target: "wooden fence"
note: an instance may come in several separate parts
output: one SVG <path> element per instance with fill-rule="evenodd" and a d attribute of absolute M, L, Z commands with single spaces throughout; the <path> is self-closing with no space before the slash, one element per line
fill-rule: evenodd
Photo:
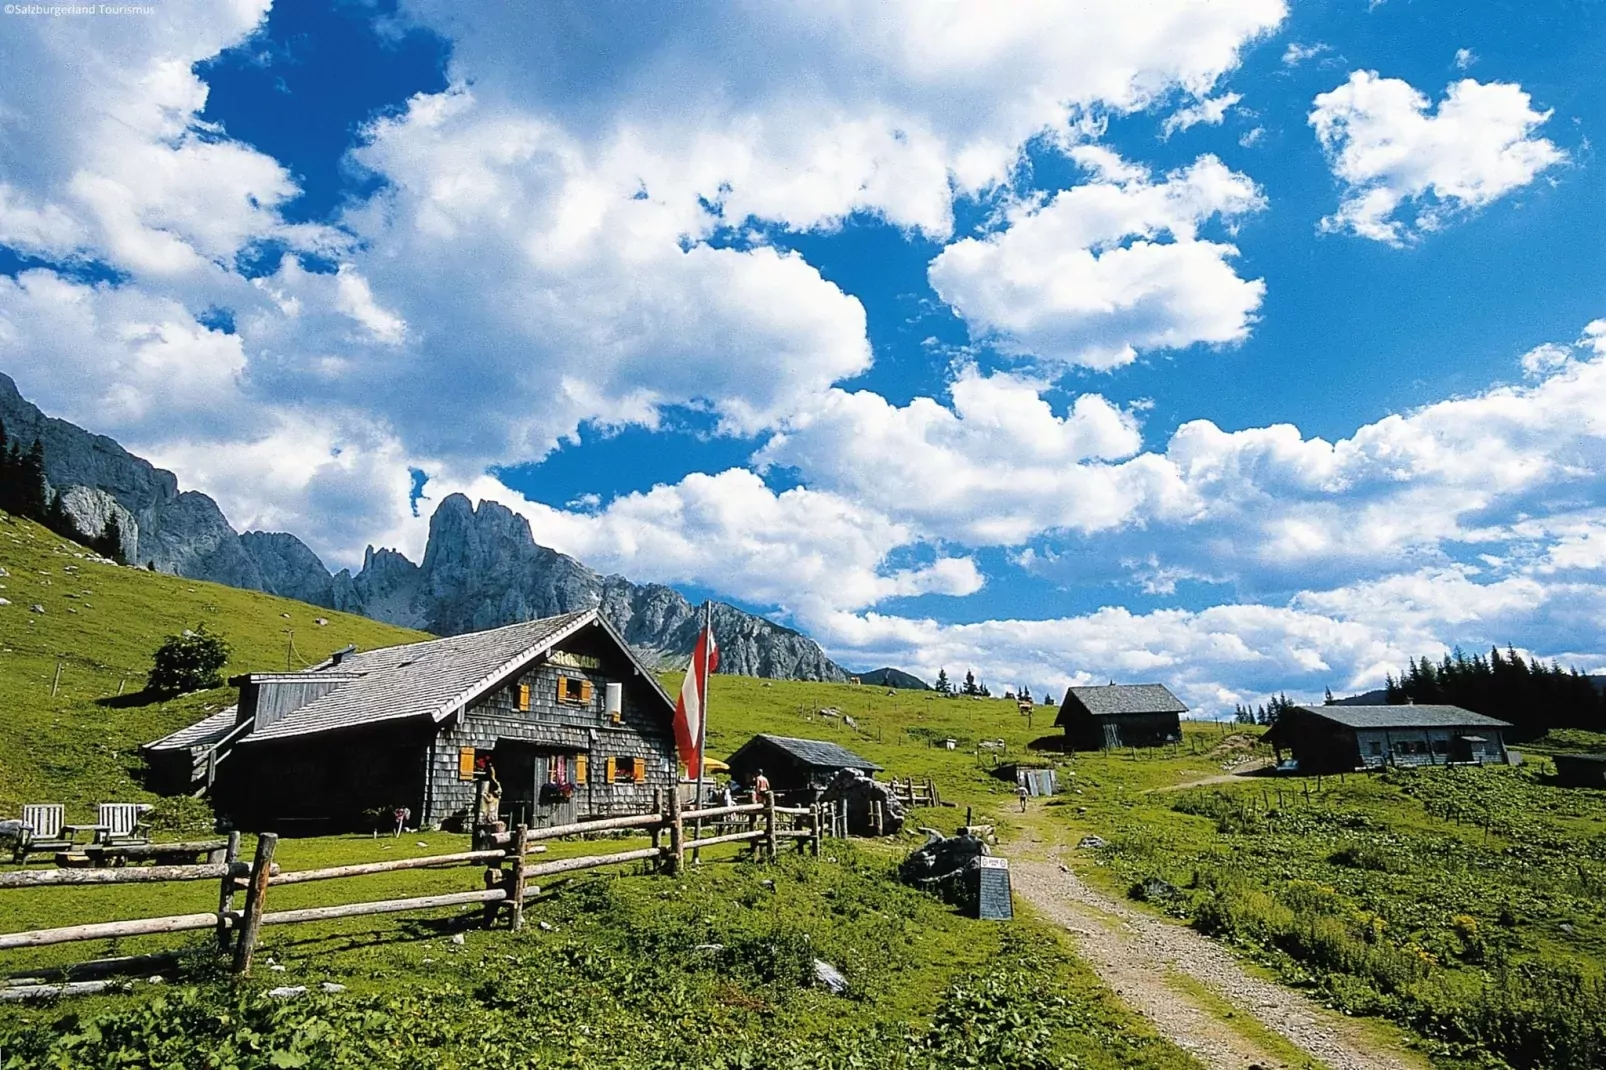
<path fill-rule="evenodd" d="M 775 857 L 781 840 L 794 840 L 798 849 L 818 856 L 823 829 L 820 807 L 797 808 L 777 806 L 774 801 L 683 811 L 677 792 L 669 792 L 667 808 L 657 812 L 538 828 L 523 827 L 482 837 L 480 850 L 296 871 L 281 871 L 274 861 L 278 838 L 273 832 L 260 835 L 252 863 L 239 859 L 240 833 L 232 833 L 212 861 L 200 864 L 88 869 L 26 870 L 0 873 L 0 889 L 182 881 L 219 881 L 217 911 L 143 919 L 83 924 L 0 935 L 0 951 L 79 941 L 213 929 L 222 951 L 231 950 L 234 974 L 247 975 L 262 927 L 477 904 L 484 906 L 484 924 L 489 928 L 505 909 L 512 929 L 522 928 L 525 901 L 540 893 L 535 880 L 549 876 L 640 861 L 653 863 L 672 875 L 684 868 L 686 852 L 727 843 L 750 842 L 754 859 Z M 409 870 L 485 864 L 483 890 L 275 911 L 265 909 L 272 887 Z M 651 847 L 530 863 L 542 840 L 635 829 L 651 834 Z M 700 833 L 704 822 L 747 816 L 749 828 L 704 837 Z M 235 910 L 235 897 L 244 891 L 244 903 Z M 792 818 L 791 828 L 782 828 L 780 818 Z"/>
<path fill-rule="evenodd" d="M 908 807 L 918 806 L 929 807 L 941 806 L 941 798 L 934 783 L 930 777 L 926 777 L 923 782 L 917 782 L 913 775 L 901 779 L 894 777 L 889 781 L 888 786 L 894 796 L 899 802 Z"/>

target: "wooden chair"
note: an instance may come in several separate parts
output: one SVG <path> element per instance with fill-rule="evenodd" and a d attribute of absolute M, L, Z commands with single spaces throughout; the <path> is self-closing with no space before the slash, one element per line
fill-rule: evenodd
<path fill-rule="evenodd" d="M 19 864 L 25 864 L 29 853 L 48 853 L 72 848 L 72 842 L 63 836 L 65 813 L 63 804 L 26 804 L 22 808 L 23 835 L 18 839 L 12 859 Z"/>
<path fill-rule="evenodd" d="M 146 806 L 134 803 L 103 803 L 98 806 L 98 825 L 103 826 L 100 843 L 111 846 L 148 843 L 149 839 L 146 827 L 139 819 Z"/>

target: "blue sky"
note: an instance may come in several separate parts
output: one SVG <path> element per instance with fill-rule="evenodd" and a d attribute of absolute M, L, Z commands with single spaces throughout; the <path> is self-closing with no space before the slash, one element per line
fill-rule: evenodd
<path fill-rule="evenodd" d="M 217 498 L 238 527 L 295 531 L 334 568 L 356 563 L 369 542 L 420 554 L 431 503 L 452 490 L 503 501 L 527 516 L 538 539 L 604 569 L 735 602 L 808 630 L 845 664 L 964 669 L 1038 689 L 1105 677 L 1164 679 L 1205 710 L 1267 695 L 1367 688 L 1410 655 L 1497 643 L 1601 667 L 1606 515 L 1599 502 L 1606 393 L 1606 190 L 1594 147 L 1603 117 L 1602 18 L 1588 3 L 1449 5 L 1392 1 L 1162 3 L 1140 24 L 1115 0 L 1057 5 L 680 6 L 463 5 L 428 1 L 161 3 L 147 15 L 0 19 L 0 170 L 0 364 L 45 409 L 114 436 Z"/>

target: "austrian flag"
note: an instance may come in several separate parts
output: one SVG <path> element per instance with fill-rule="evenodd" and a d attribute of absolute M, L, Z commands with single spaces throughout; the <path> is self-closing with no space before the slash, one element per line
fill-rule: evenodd
<path fill-rule="evenodd" d="M 702 755 L 706 726 L 705 721 L 707 705 L 706 686 L 708 676 L 717 670 L 719 659 L 718 648 L 713 636 L 711 625 L 706 625 L 698 639 L 677 703 L 674 724 L 677 749 L 689 774 L 695 777 L 701 769 Z"/>

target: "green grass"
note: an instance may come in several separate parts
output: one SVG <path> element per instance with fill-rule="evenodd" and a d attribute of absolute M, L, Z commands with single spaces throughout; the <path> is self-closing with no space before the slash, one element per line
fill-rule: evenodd
<path fill-rule="evenodd" d="M 1347 1013 L 1385 1017 L 1415 1029 L 1442 1063 L 1577 1068 L 1598 1065 L 1606 1051 L 1606 981 L 1606 792 L 1557 788 L 1548 782 L 1548 763 L 1532 762 L 1520 769 L 1432 769 L 1316 780 L 1252 779 L 1175 791 L 1131 790 L 1203 779 L 1192 756 L 1130 762 L 1110 755 L 1082 759 L 1079 781 L 1096 796 L 1083 812 L 1058 806 L 1068 837 L 1096 832 L 1110 841 L 1095 860 L 1078 851 L 1085 875 L 1115 893 L 1156 877 L 1175 886 L 1177 893 L 1150 904 L 1238 947 L 1247 956 Z"/>
<path fill-rule="evenodd" d="M 525 932 L 478 928 L 478 908 L 266 928 L 252 979 L 238 984 L 222 976 L 210 934 L 146 937 L 0 953 L 0 974 L 35 974 L 95 957 L 184 949 L 183 965 L 166 986 L 135 980 L 123 991 L 40 1006 L 10 1007 L 0 1019 L 0 1066 L 466 1066 L 993 1067 L 1193 1068 L 1196 1064 L 1126 1011 L 1073 956 L 1058 933 L 1027 918 L 1006 926 L 967 919 L 891 879 L 906 844 L 829 844 L 820 862 L 787 856 L 773 868 L 736 860 L 736 847 L 711 848 L 705 863 L 677 879 L 629 868 L 557 881 L 528 908 Z M 0 596 L 0 691 L 9 730 L 0 737 L 0 814 L 26 801 L 63 801 L 77 817 L 101 800 L 142 800 L 137 747 L 233 700 L 227 688 L 162 703 L 104 703 L 141 685 L 150 654 L 165 635 L 203 622 L 233 645 L 229 673 L 309 663 L 352 641 L 365 648 L 419 638 L 416 633 L 268 596 L 91 562 L 41 528 L 0 517 Z M 1014 791 L 988 774 L 976 740 L 1005 737 L 1012 758 L 1049 726 L 1028 728 L 1012 704 L 862 688 L 715 677 L 710 735 L 714 753 L 727 753 L 758 730 L 838 740 L 900 775 L 935 776 L 944 794 L 985 817 Z M 0 891 L 0 932 L 216 909 L 215 882 Z M 269 910 L 465 890 L 480 886 L 479 869 L 465 866 L 273 888 Z M 287 870 L 464 850 L 465 837 L 427 831 L 394 838 L 346 836 L 280 840 L 277 861 Z M 852 983 L 848 996 L 833 996 L 809 982 L 815 956 L 837 965 Z M 627 840 L 549 844 L 548 858 L 636 846 Z M 270 986 L 308 984 L 313 994 L 287 1003 L 264 995 Z M 961 809 L 917 812 L 916 821 L 952 826 L 964 818 Z M 857 731 L 815 712 L 831 705 L 854 717 Z M 952 753 L 928 742 L 948 735 L 962 742 Z M 338 996 L 318 993 L 325 980 L 347 986 Z M 63 666 L 58 695 L 49 694 L 57 662 Z"/>
<path fill-rule="evenodd" d="M 1054 931 L 1027 920 L 1004 926 L 961 918 L 929 897 L 894 884 L 887 854 L 832 842 L 822 861 L 784 855 L 776 866 L 712 860 L 678 878 L 641 875 L 579 877 L 531 905 L 523 933 L 474 928 L 475 912 L 367 919 L 266 930 L 253 979 L 238 987 L 216 978 L 171 989 L 137 983 L 132 992 L 16 1011 L 0 1028 L 5 1068 L 44 1065 L 301 1066 L 478 1066 L 994 1067 L 1190 1068 L 1192 1061 L 1131 1017 L 1067 951 Z M 302 848 L 302 863 L 368 852 L 373 841 L 286 841 L 287 853 Z M 850 981 L 847 995 L 832 995 L 810 981 L 816 956 L 836 965 Z M 346 895 L 330 884 L 276 889 L 276 907 Z M 410 888 L 462 887 L 465 870 L 406 876 Z M 308 984 L 314 995 L 283 1003 L 262 995 L 266 986 Z M 331 998 L 316 993 L 329 980 L 349 989 Z M 394 875 L 383 879 L 387 895 L 403 889 Z"/>
<path fill-rule="evenodd" d="M 225 688 L 160 702 L 105 706 L 102 701 L 142 690 L 152 654 L 165 636 L 202 624 L 226 638 L 233 650 L 226 673 L 277 670 L 313 663 L 351 642 L 366 649 L 424 638 L 422 633 L 255 592 L 91 561 L 75 546 L 35 524 L 0 514 L 0 595 L 11 603 L 0 607 L 0 789 L 0 814 L 15 814 L 22 803 L 61 802 L 68 806 L 69 820 L 87 819 L 98 802 L 151 800 L 140 784 L 137 747 L 232 703 L 235 693 Z"/>

